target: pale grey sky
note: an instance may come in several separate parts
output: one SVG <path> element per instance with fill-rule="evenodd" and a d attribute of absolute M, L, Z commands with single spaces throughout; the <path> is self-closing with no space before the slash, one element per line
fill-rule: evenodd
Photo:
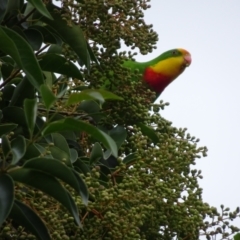
<path fill-rule="evenodd" d="M 150 9 L 145 12 L 145 19 L 148 24 L 152 23 L 159 36 L 158 48 L 152 53 L 145 56 L 136 55 L 136 61 L 147 61 L 167 50 L 177 47 L 186 48 L 192 55 L 192 64 L 178 79 L 165 89 L 160 98 L 166 102 L 170 102 L 170 106 L 163 111 L 162 115 L 178 127 L 187 127 L 190 133 L 201 140 L 199 145 L 209 147 L 208 157 L 197 160 L 197 168 L 202 170 L 204 179 L 199 182 L 203 190 L 203 197 L 208 203 L 217 207 L 222 203 L 234 210 L 240 203 L 239 185 L 240 153 L 240 143 L 239 139 L 240 133 L 240 63 L 240 0 L 234 0 L 197 0 L 193 1 L 181 0 L 152 0 Z"/>

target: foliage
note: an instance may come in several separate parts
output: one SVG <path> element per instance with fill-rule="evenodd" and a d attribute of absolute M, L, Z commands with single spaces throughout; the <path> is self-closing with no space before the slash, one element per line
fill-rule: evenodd
<path fill-rule="evenodd" d="M 143 19 L 143 11 L 150 7 L 147 0 L 110 1 L 82 0 L 43 1 L 39 0 L 4 0 L 1 4 L 0 18 L 1 22 L 0 30 L 1 92 L 1 119 L 0 128 L 1 142 L 0 175 L 0 239 L 158 239 L 198 239 L 200 233 L 210 239 L 219 233 L 224 238 L 240 230 L 227 222 L 239 216 L 239 208 L 232 212 L 222 206 L 221 214 L 202 200 L 202 190 L 198 184 L 198 179 L 202 178 L 201 171 L 194 169 L 195 161 L 202 156 L 206 156 L 207 147 L 198 147 L 199 140 L 187 133 L 187 129 L 177 129 L 159 114 L 167 104 L 161 102 L 157 104 L 151 104 L 156 95 L 139 81 L 132 81 L 140 78 L 138 73 L 131 73 L 121 66 L 123 60 L 135 56 L 131 51 L 127 54 L 119 51 L 122 42 L 133 49 L 138 48 L 143 55 L 152 51 L 158 38 L 151 25 L 147 25 Z M 207 222 L 205 218 L 212 220 Z"/>

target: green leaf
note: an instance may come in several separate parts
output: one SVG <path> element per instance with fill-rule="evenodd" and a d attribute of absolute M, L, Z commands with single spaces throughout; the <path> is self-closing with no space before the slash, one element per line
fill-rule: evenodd
<path fill-rule="evenodd" d="M 94 162 L 96 162 L 101 158 L 103 157 L 103 153 L 101 145 L 97 142 L 96 142 L 93 147 L 90 155 L 90 162 L 91 166 Z"/>
<path fill-rule="evenodd" d="M 52 133 L 51 136 L 52 134 L 52 139 L 54 146 L 58 147 L 68 154 L 69 157 L 70 155 L 68 144 L 66 140 L 61 134 L 57 133 Z"/>
<path fill-rule="evenodd" d="M 4 27 L 0 27 L 0 36 L 1 40 L 0 49 L 1 50 L 7 54 L 9 54 L 24 71 L 28 79 L 32 84 L 35 88 L 39 89 L 40 85 L 44 83 L 42 71 L 41 70 L 37 60 L 30 46 L 26 41 L 25 39 L 15 32 L 9 29 Z"/>
<path fill-rule="evenodd" d="M 105 166 L 110 169 L 113 169 L 117 167 L 118 165 L 119 167 L 119 163 L 118 161 L 115 157 L 111 155 L 112 156 L 107 157 L 109 158 L 104 159 L 100 159 L 99 163 L 103 164 Z"/>
<path fill-rule="evenodd" d="M 56 82 L 56 77 L 54 73 L 53 72 L 43 71 L 45 82 L 47 84 L 43 84 L 45 85 L 50 88 L 49 89 L 50 91 L 52 88 L 53 83 Z"/>
<path fill-rule="evenodd" d="M 57 99 L 47 85 L 43 85 L 40 87 L 40 91 L 42 98 L 42 99 L 46 108 L 48 109 L 52 108 L 51 107 Z"/>
<path fill-rule="evenodd" d="M 69 155 L 70 154 L 68 154 L 60 148 L 55 146 L 49 146 L 49 150 L 51 153 L 52 158 L 59 159 L 57 160 L 65 162 L 68 166 L 70 166 L 72 165 L 71 162 Z M 47 146 L 48 145 L 44 146 L 47 147 Z"/>
<path fill-rule="evenodd" d="M 41 132 L 43 127 L 45 126 L 46 122 L 46 121 L 42 116 L 42 114 L 38 114 L 37 119 L 36 117 L 36 122 L 35 129 L 36 131 Z M 53 141 L 52 140 L 49 135 L 49 139 L 45 139 L 47 138 L 43 139 L 46 141 L 42 141 L 40 142 L 45 142 L 49 143 Z M 40 109 L 38 110 L 45 112 L 45 109 L 38 108 Z"/>
<path fill-rule="evenodd" d="M 35 29 L 41 33 L 43 37 L 43 41 L 48 44 L 50 43 L 51 44 L 58 44 L 60 48 L 60 45 L 62 41 L 56 34 L 54 34 L 48 26 L 43 26 L 35 25 L 33 26 L 32 26 L 28 29 Z"/>
<path fill-rule="evenodd" d="M 109 158 L 112 154 L 112 153 L 109 149 L 105 151 L 103 155 L 103 159 L 105 160 Z"/>
<path fill-rule="evenodd" d="M 75 90 L 80 92 L 81 91 L 90 89 L 89 88 L 89 86 L 87 85 L 82 85 L 75 87 L 71 90 Z"/>
<path fill-rule="evenodd" d="M 81 102 L 77 108 L 77 110 L 86 112 L 96 123 L 100 121 L 106 113 L 100 112 L 101 109 L 99 104 L 94 100 L 85 100 Z"/>
<path fill-rule="evenodd" d="M 69 185 L 76 190 L 78 194 L 82 197 L 83 201 L 84 204 L 87 205 L 88 199 L 88 193 L 87 188 L 84 182 L 80 177 L 78 174 L 77 178 L 74 172 L 74 171 L 62 163 L 58 160 L 54 159 L 42 158 L 36 158 L 28 161 L 22 166 L 25 168 L 29 168 L 45 172 L 51 175 L 60 179 Z"/>
<path fill-rule="evenodd" d="M 70 118 L 65 118 L 65 119 L 53 122 L 49 124 L 45 128 L 42 132 L 43 136 L 55 132 L 70 130 L 77 131 L 83 131 L 89 134 L 94 138 L 99 141 L 103 143 L 103 144 L 107 149 L 111 150 L 114 156 L 117 157 L 117 148 L 116 144 L 112 138 L 102 131 L 91 125 L 85 122 Z"/>
<path fill-rule="evenodd" d="M 63 97 L 68 90 L 68 86 L 69 87 L 67 82 L 68 80 L 66 77 L 60 76 L 60 79 L 57 80 L 58 83 L 57 83 L 59 87 L 57 91 L 57 97 L 59 98 Z"/>
<path fill-rule="evenodd" d="M 40 66 L 43 69 L 41 70 L 53 72 L 65 75 L 69 77 L 81 79 L 82 80 L 83 78 L 78 68 L 75 64 L 63 57 L 53 53 L 48 53 L 41 57 L 41 58 L 39 62 Z"/>
<path fill-rule="evenodd" d="M 25 154 L 23 158 L 27 160 L 31 159 L 32 158 L 38 157 L 42 154 L 41 153 L 37 147 L 36 145 L 38 144 L 32 144 L 34 143 L 27 142 L 27 146 Z"/>
<path fill-rule="evenodd" d="M 97 100 L 102 103 L 106 100 L 108 99 L 115 100 L 123 100 L 122 98 L 112 93 L 105 90 L 99 89 L 98 90 L 88 89 L 89 90 L 85 90 L 80 93 L 71 93 L 69 97 L 66 105 L 69 106 L 69 105 L 78 103 L 84 100 Z"/>
<path fill-rule="evenodd" d="M 51 45 L 48 49 L 47 53 L 52 54 L 57 54 L 61 55 L 63 53 L 62 46 L 58 44 L 51 44 Z"/>
<path fill-rule="evenodd" d="M 159 139 L 154 129 L 150 127 L 145 125 L 146 124 L 140 123 L 135 124 L 141 129 L 142 134 L 150 138 L 153 142 L 155 144 L 159 142 Z"/>
<path fill-rule="evenodd" d="M 15 17 L 19 12 L 19 10 L 23 7 L 24 1 L 22 0 L 8 0 L 7 15 L 8 18 L 13 18 L 13 16 Z"/>
<path fill-rule="evenodd" d="M 80 103 L 81 101 L 90 100 L 97 100 L 101 103 L 105 103 L 103 102 L 105 101 L 102 95 L 98 92 L 97 91 L 93 92 L 92 93 L 92 89 L 90 93 L 84 91 L 88 91 L 89 90 L 85 90 L 80 93 L 74 93 L 70 94 L 70 95 L 66 104 L 66 106 L 68 106 L 74 104 Z"/>
<path fill-rule="evenodd" d="M 1 124 L 0 127 L 0 136 L 2 136 L 4 134 L 10 133 L 9 132 L 17 127 L 17 124 L 9 123 L 5 123 L 7 124 Z"/>
<path fill-rule="evenodd" d="M 76 150 L 73 148 L 68 149 L 70 150 L 70 157 L 71 163 L 73 163 L 77 160 L 78 156 L 78 154 L 77 150 Z"/>
<path fill-rule="evenodd" d="M 1 0 L 0 3 L 0 22 L 2 22 L 2 20 L 3 20 L 6 13 L 7 13 L 8 1 L 9 0 Z"/>
<path fill-rule="evenodd" d="M 17 78 L 13 78 L 7 85 L 13 84 L 16 85 L 17 85 L 24 79 L 20 77 L 15 77 Z M 31 84 L 31 86 L 32 86 L 32 85 Z"/>
<path fill-rule="evenodd" d="M 128 165 L 133 163 L 137 160 L 138 160 L 139 155 L 136 153 L 132 153 L 130 154 L 123 159 L 123 163 Z"/>
<path fill-rule="evenodd" d="M 0 177 L 0 210 L 1 208 L 0 215 L 0 226 L 1 226 L 8 216 L 12 208 L 14 200 L 14 183 L 11 177 L 6 174 L 1 174 Z"/>
<path fill-rule="evenodd" d="M 21 27 L 14 25 L 16 26 L 14 26 L 10 29 L 12 30 L 20 36 L 27 41 L 27 39 Z"/>
<path fill-rule="evenodd" d="M 116 127 L 107 132 L 110 137 L 114 140 L 118 148 L 119 149 L 124 142 L 127 136 L 127 133 L 124 127 L 120 126 L 116 126 Z M 104 152 L 103 157 L 105 160 L 109 159 L 109 158 L 112 154 L 112 153 L 108 148 L 108 150 Z"/>
<path fill-rule="evenodd" d="M 11 122 L 15 123 L 22 126 L 27 127 L 27 125 L 25 115 L 23 109 L 18 107 L 7 107 L 3 109 L 3 114 L 4 118 Z M 17 119 L 16 117 L 17 115 Z"/>
<path fill-rule="evenodd" d="M 48 4 L 48 6 L 47 7 L 54 20 L 52 21 L 46 18 L 41 18 L 41 20 L 48 24 L 50 26 L 58 33 L 65 43 L 66 42 L 73 49 L 78 56 L 83 62 L 87 68 L 88 69 L 89 69 L 90 63 L 89 54 L 88 54 L 86 41 L 84 37 L 84 35 L 79 25 L 75 25 L 69 26 L 67 22 L 68 21 L 63 20 L 60 13 L 59 12 L 60 9 L 56 6 L 52 4 Z"/>
<path fill-rule="evenodd" d="M 10 213 L 9 217 L 11 218 L 19 224 L 34 234 L 38 239 L 43 240 L 51 240 L 50 234 L 49 234 L 48 230 L 39 216 L 30 208 L 26 205 L 15 199 L 14 204 L 12 210 Z"/>
<path fill-rule="evenodd" d="M 119 149 L 126 139 L 127 135 L 127 132 L 124 127 L 117 125 L 119 126 L 117 126 L 109 131 L 108 133 L 116 143 L 118 148 Z"/>
<path fill-rule="evenodd" d="M 89 164 L 86 163 L 85 163 L 84 159 L 87 160 L 88 163 L 90 162 L 90 159 L 88 158 L 79 158 L 74 162 L 74 166 L 76 170 L 77 168 L 77 171 L 83 173 L 84 175 L 88 175 L 86 174 L 91 172 L 91 171 L 89 167 Z"/>
<path fill-rule="evenodd" d="M 234 235 L 234 240 L 240 240 L 240 233 L 236 233 L 238 234 Z"/>
<path fill-rule="evenodd" d="M 38 51 L 42 45 L 43 41 L 43 37 L 41 33 L 38 30 L 32 29 L 31 28 L 29 29 L 24 30 L 24 34 L 29 43 L 34 51 Z"/>
<path fill-rule="evenodd" d="M 91 60 L 94 61 L 100 68 L 100 65 L 98 61 L 91 48 L 89 44 L 90 43 L 87 43 L 87 47 Z"/>
<path fill-rule="evenodd" d="M 25 22 L 21 23 L 21 26 L 25 28 L 26 29 L 30 27 L 32 25 L 37 23 L 33 21 L 33 16 L 35 12 L 38 12 L 36 13 L 41 14 L 37 11 L 34 10 L 36 10 L 34 6 L 29 2 L 28 1 L 24 1 L 25 3 L 25 5 L 23 9 L 22 14 L 24 16 L 28 16 L 27 21 L 23 21 Z"/>
<path fill-rule="evenodd" d="M 38 189 L 42 191 L 51 196 L 61 203 L 71 213 L 75 220 L 77 224 L 77 225 L 81 226 L 81 223 L 79 218 L 78 211 L 77 207 L 72 198 L 63 186 L 52 176 L 46 173 L 38 171 L 32 169 L 22 168 L 18 168 L 20 169 L 15 169 L 11 171 L 9 171 L 9 175 L 13 178 L 14 181 L 17 181 L 28 185 Z"/>
<path fill-rule="evenodd" d="M 109 180 L 109 174 L 110 176 L 112 172 L 111 171 L 106 165 L 101 165 L 100 168 L 101 168 L 99 180 L 102 182 L 100 183 L 106 187 L 108 186 Z"/>
<path fill-rule="evenodd" d="M 9 139 L 5 136 L 7 135 L 3 135 L 1 139 L 2 143 L 2 149 L 5 160 L 6 159 L 8 155 L 11 151 L 11 147 Z"/>
<path fill-rule="evenodd" d="M 84 111 L 90 115 L 95 115 L 100 112 L 101 109 L 98 103 L 94 100 L 85 100 L 83 101 L 82 101 L 78 107 L 78 109 Z"/>
<path fill-rule="evenodd" d="M 37 100 L 35 99 L 25 99 L 24 102 L 24 111 L 26 119 L 26 120 L 30 134 L 31 138 L 32 138 L 33 133 L 35 124 L 36 123 L 37 111 Z"/>
<path fill-rule="evenodd" d="M 95 92 L 96 92 L 102 95 L 102 97 L 106 100 L 123 100 L 123 98 L 118 96 L 115 94 L 111 92 L 107 91 L 103 89 L 87 89 L 89 90 L 84 90 L 84 92 L 89 94 L 92 95 L 93 93 L 93 96 Z"/>
<path fill-rule="evenodd" d="M 68 145 L 66 140 L 61 134 L 57 133 L 52 133 L 51 136 L 52 134 L 52 138 L 54 146 L 58 148 L 62 151 L 66 153 L 67 154 L 67 158 L 66 160 L 70 161 L 70 153 Z"/>
<path fill-rule="evenodd" d="M 18 83 L 16 88 L 15 89 L 10 102 L 9 106 L 18 106 L 22 107 L 23 105 L 24 100 L 27 98 L 31 99 L 35 98 L 35 89 L 34 87 L 25 76 L 23 79 L 21 79 L 20 83 Z M 26 90 L 27 88 L 27 92 Z"/>
<path fill-rule="evenodd" d="M 52 16 L 51 15 L 43 3 L 43 1 L 41 0 L 28 0 L 28 2 L 30 2 L 41 14 L 51 20 L 53 20 Z"/>
<path fill-rule="evenodd" d="M 5 86 L 2 90 L 2 97 L 1 95 L 2 100 L 0 101 L 5 101 L 10 102 L 11 99 L 13 95 L 16 88 L 16 87 L 12 85 L 9 85 Z"/>
<path fill-rule="evenodd" d="M 0 58 L 0 60 L 2 63 L 1 69 L 2 73 L 3 80 L 4 79 L 5 79 L 9 77 L 9 76 L 12 72 L 13 71 L 15 62 L 14 61 L 10 56 L 4 56 Z"/>
<path fill-rule="evenodd" d="M 37 149 L 41 154 L 41 155 L 46 154 L 46 147 L 42 146 L 43 145 L 37 144 L 35 142 L 35 146 Z M 48 155 L 43 155 L 46 157 L 48 157 Z"/>
<path fill-rule="evenodd" d="M 82 198 L 82 202 L 86 205 L 88 204 L 88 200 L 89 196 L 88 190 L 86 185 L 82 178 L 80 176 L 78 172 L 73 169 L 72 170 L 72 171 L 76 178 L 81 191 L 80 190 L 80 194 Z"/>
<path fill-rule="evenodd" d="M 25 138 L 21 136 L 18 136 L 18 137 L 12 140 L 11 143 L 11 151 L 13 156 L 12 157 L 11 165 L 13 165 L 17 164 L 19 160 L 23 157 L 26 151 L 26 145 Z"/>

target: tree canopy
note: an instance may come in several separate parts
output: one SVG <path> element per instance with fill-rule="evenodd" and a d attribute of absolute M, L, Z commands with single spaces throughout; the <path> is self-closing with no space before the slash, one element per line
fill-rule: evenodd
<path fill-rule="evenodd" d="M 223 239 L 240 230 L 229 222 L 239 216 L 239 207 L 232 211 L 222 205 L 220 213 L 202 199 L 202 190 L 197 181 L 203 177 L 201 171 L 195 168 L 196 160 L 207 155 L 207 148 L 199 145 L 199 139 L 189 134 L 186 128 L 176 128 L 169 120 L 162 118 L 161 113 L 168 104 L 163 102 L 153 103 L 156 95 L 141 82 L 138 72 L 131 72 L 122 66 L 123 61 L 136 55 L 133 51 L 137 48 L 143 55 L 155 50 L 158 36 L 151 25 L 144 22 L 144 11 L 150 7 L 148 0 L 107 1 L 103 0 L 63 0 L 59 1 L 39 0 L 2 0 L 0 4 L 0 51 L 1 71 L 0 132 L 1 140 L 0 163 L 0 239 L 80 239 L 125 239 L 194 240 L 203 235 L 209 240 L 219 233 Z M 120 49 L 123 43 L 130 49 L 127 53 Z"/>

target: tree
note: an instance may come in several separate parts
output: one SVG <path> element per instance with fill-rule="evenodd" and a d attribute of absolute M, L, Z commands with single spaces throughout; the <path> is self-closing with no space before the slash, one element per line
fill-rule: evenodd
<path fill-rule="evenodd" d="M 0 239 L 7 239 L 104 239 L 187 239 L 198 239 L 199 233 L 206 235 L 209 239 L 220 232 L 226 238 L 228 228 L 232 234 L 239 229 L 228 224 L 227 219 L 231 220 L 239 216 L 239 209 L 230 213 L 228 208 L 222 207 L 222 213 L 218 213 L 216 209 L 203 202 L 201 195 L 203 190 L 197 184 L 202 172 L 193 168 L 196 160 L 202 156 L 206 156 L 207 148 L 197 146 L 199 140 L 187 133 L 187 129 L 176 129 L 171 122 L 161 117 L 161 112 L 168 103 L 151 104 L 156 95 L 139 81 L 131 81 L 139 78 L 138 73 L 132 73 L 121 66 L 124 59 L 133 57 L 134 53 L 120 52 L 121 41 L 133 49 L 138 48 L 143 55 L 152 51 L 158 38 L 151 25 L 147 25 L 143 19 L 143 11 L 149 7 L 147 0 L 112 1 L 78 0 L 56 2 L 36 0 L 26 1 L 6 1 L 2 3 L 0 35 L 0 51 L 2 80 L 1 87 L 1 120 L 0 131 L 1 135 L 0 214 Z M 203 222 L 206 216 L 213 219 L 212 223 Z M 220 223 L 220 227 L 210 230 Z"/>

